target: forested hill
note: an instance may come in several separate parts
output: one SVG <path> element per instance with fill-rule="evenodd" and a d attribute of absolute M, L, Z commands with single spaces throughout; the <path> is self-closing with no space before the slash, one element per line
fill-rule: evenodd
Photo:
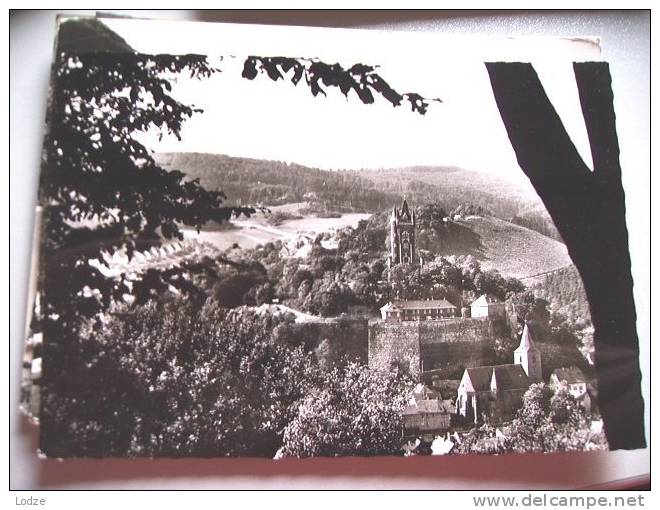
<path fill-rule="evenodd" d="M 439 205 L 449 212 L 462 205 L 470 203 L 482 207 L 496 217 L 522 225 L 548 236 L 558 239 L 554 226 L 537 196 L 494 176 L 455 167 L 411 167 L 390 169 L 344 170 L 329 171 L 286 162 L 234 157 L 205 153 L 160 153 L 154 157 L 164 168 L 180 170 L 192 178 L 198 178 L 206 188 L 224 191 L 230 204 L 259 204 L 274 206 L 289 203 L 308 202 L 313 212 L 379 212 L 400 204 L 403 195 L 416 206 L 432 203 Z"/>
<path fill-rule="evenodd" d="M 574 265 L 570 265 L 544 277 L 541 281 L 535 284 L 534 289 L 536 295 L 549 301 L 554 312 L 560 313 L 566 316 L 571 322 L 590 317 L 590 312 L 589 305 L 580 275 Z"/>
<path fill-rule="evenodd" d="M 234 204 L 262 204 L 272 206 L 300 202 L 309 202 L 324 206 L 328 210 L 340 212 L 376 212 L 401 203 L 401 196 L 377 190 L 372 182 L 353 171 L 330 171 L 277 161 L 251 159 L 204 153 L 159 153 L 155 158 L 164 168 L 180 170 L 192 178 L 199 178 L 201 183 L 208 189 L 221 190 L 227 195 L 228 202 Z"/>

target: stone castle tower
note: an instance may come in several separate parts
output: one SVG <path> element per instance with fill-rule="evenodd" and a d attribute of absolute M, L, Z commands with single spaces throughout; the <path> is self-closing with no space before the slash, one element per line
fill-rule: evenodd
<path fill-rule="evenodd" d="M 528 325 L 525 324 L 519 347 L 514 352 L 514 363 L 521 365 L 529 378 L 534 382 L 538 382 L 542 381 L 541 353 L 539 349 L 534 345 Z"/>
<path fill-rule="evenodd" d="M 401 209 L 394 208 L 390 220 L 390 250 L 389 265 L 392 266 L 403 263 L 411 263 L 415 262 L 415 231 L 416 227 L 415 214 L 414 210 L 411 211 L 405 199 L 404 200 Z"/>

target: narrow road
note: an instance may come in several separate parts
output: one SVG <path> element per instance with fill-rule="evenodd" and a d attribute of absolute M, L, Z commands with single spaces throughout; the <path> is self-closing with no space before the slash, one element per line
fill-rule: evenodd
<path fill-rule="evenodd" d="M 565 266 L 551 270 L 523 277 L 518 278 L 520 281 L 534 278 L 555 273 L 565 269 L 573 265 L 572 263 Z"/>
<path fill-rule="evenodd" d="M 247 220 L 248 221 L 233 221 L 232 223 L 237 227 L 246 229 L 248 228 L 252 228 L 264 231 L 273 234 L 280 236 L 289 238 L 293 238 L 298 236 L 298 234 L 284 231 L 276 228 L 264 225 Z"/>

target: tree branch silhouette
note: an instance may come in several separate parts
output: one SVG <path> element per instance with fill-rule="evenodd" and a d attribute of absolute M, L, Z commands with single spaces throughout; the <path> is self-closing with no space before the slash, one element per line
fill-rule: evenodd
<path fill-rule="evenodd" d="M 372 104 L 375 100 L 374 94 L 380 95 L 395 107 L 401 106 L 405 101 L 409 104 L 411 111 L 425 115 L 431 102 L 443 102 L 438 98 L 426 98 L 415 92 L 401 93 L 392 88 L 376 71 L 377 67 L 358 63 L 346 69 L 338 63 L 328 64 L 317 59 L 282 57 L 266 57 L 250 56 L 245 60 L 242 77 L 253 81 L 259 74 L 264 74 L 273 81 L 289 79 L 292 84 L 297 85 L 303 77 L 313 96 L 326 95 L 325 87 L 334 87 L 339 89 L 344 96 L 348 97 L 349 92 L 353 90 L 361 102 L 365 104 Z"/>
<path fill-rule="evenodd" d="M 594 341 L 600 408 L 611 449 L 644 447 L 643 401 L 640 390 L 639 352 L 627 230 L 625 220 L 625 206 L 609 68 L 607 63 L 574 63 L 574 70 L 595 167 L 593 173 L 583 162 L 547 96 L 533 67 L 524 63 L 486 63 L 497 105 L 520 166 L 530 180 L 554 221 L 582 278 L 590 305 L 595 332 Z"/>

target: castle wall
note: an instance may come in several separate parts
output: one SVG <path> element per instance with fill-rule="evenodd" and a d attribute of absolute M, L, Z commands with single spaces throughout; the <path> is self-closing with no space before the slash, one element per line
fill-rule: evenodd
<path fill-rule="evenodd" d="M 441 379 L 460 379 L 464 368 L 489 364 L 495 335 L 493 321 L 487 318 L 469 319 L 453 319 L 433 321 L 410 321 L 394 322 L 372 321 L 369 326 L 369 366 L 376 369 L 388 370 L 395 364 L 407 368 L 413 377 L 419 378 L 422 372 L 433 371 L 433 375 Z"/>
<path fill-rule="evenodd" d="M 393 323 L 381 321 L 370 321 L 369 326 L 368 351 L 368 359 L 369 367 L 378 370 L 391 370 L 393 365 L 397 365 L 408 371 L 413 377 L 418 378 L 420 374 L 420 359 L 419 322 L 397 322 Z"/>
<path fill-rule="evenodd" d="M 460 379 L 465 368 L 491 364 L 491 348 L 495 339 L 493 321 L 486 318 L 473 318 L 471 319 L 459 319 L 422 323 L 420 340 L 421 346 L 422 372 L 431 371 L 440 379 Z"/>

